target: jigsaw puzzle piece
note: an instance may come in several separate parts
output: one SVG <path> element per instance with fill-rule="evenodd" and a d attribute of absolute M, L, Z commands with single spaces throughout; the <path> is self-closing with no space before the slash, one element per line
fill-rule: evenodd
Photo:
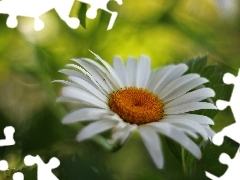
<path fill-rule="evenodd" d="M 12 15 L 8 15 L 10 16 L 8 17 L 6 23 L 9 28 L 16 28 L 18 24 L 17 16 Z"/>
<path fill-rule="evenodd" d="M 24 159 L 24 161 L 25 165 L 30 166 L 37 164 L 37 174 L 38 180 L 43 180 L 47 179 L 52 180 L 58 180 L 58 178 L 52 173 L 52 169 L 53 169 L 57 168 L 60 164 L 60 161 L 56 158 L 55 157 L 51 158 L 49 162 L 46 165 L 38 155 L 36 156 L 27 155 Z"/>
<path fill-rule="evenodd" d="M 216 176 L 206 171 L 205 174 L 206 176 L 212 180 L 219 180 L 219 177 Z"/>
<path fill-rule="evenodd" d="M 13 180 L 24 180 L 24 176 L 21 172 L 17 172 L 13 174 Z"/>
<path fill-rule="evenodd" d="M 1 139 L 0 142 L 0 146 L 7 146 L 14 145 L 15 143 L 15 141 L 13 137 L 15 130 L 12 126 L 8 126 L 4 128 L 4 131 L 5 139 Z"/>
<path fill-rule="evenodd" d="M 235 84 L 237 80 L 237 77 L 236 77 L 230 73 L 225 73 L 223 77 L 223 82 L 226 84 Z"/>
<path fill-rule="evenodd" d="M 213 180 L 227 180 L 231 179 L 235 180 L 239 179 L 240 175 L 239 167 L 240 165 L 240 153 L 239 148 L 234 158 L 232 160 L 229 155 L 225 153 L 222 153 L 219 157 L 219 162 L 222 164 L 228 165 L 228 169 L 227 170 L 221 177 L 217 177 L 206 171 L 205 173 L 207 177 Z"/>
<path fill-rule="evenodd" d="M 0 171 L 6 171 L 8 168 L 8 162 L 5 160 L 1 160 L 0 163 Z"/>
<path fill-rule="evenodd" d="M 79 26 L 80 22 L 78 18 L 73 18 L 69 17 L 74 1 L 75 0 L 4 0 L 0 1 L 0 13 L 6 14 L 10 15 L 9 16 L 6 23 L 8 27 L 13 28 L 17 27 L 18 23 L 17 16 L 22 16 L 27 17 L 34 18 L 34 29 L 37 31 L 42 30 L 44 27 L 44 22 L 40 20 L 40 16 L 49 11 L 52 9 L 55 9 L 60 18 L 66 22 L 68 26 L 75 29 Z"/>
<path fill-rule="evenodd" d="M 8 27 L 13 28 L 17 27 L 18 23 L 17 16 L 21 16 L 34 18 L 35 26 L 35 30 L 40 30 L 44 27 L 44 23 L 39 19 L 39 16 L 45 13 L 51 9 L 52 8 L 52 4 L 51 1 L 43 0 L 34 0 L 36 1 L 28 0 L 23 0 L 19 1 L 11 0 L 3 0 L 1 1 L 0 2 L 0 13 L 6 14 L 10 15 L 9 16 L 6 23 Z"/>
<path fill-rule="evenodd" d="M 228 137 L 236 142 L 240 144 L 240 130 L 239 132 L 240 128 L 240 123 L 234 123 L 224 128 L 219 132 L 213 136 L 212 140 L 214 144 L 219 146 L 223 143 L 224 139 L 224 136 Z"/>
<path fill-rule="evenodd" d="M 70 17 L 69 16 L 70 13 L 73 6 L 75 0 L 55 0 L 54 3 L 54 8 L 61 19 L 67 23 L 67 25 L 73 29 L 75 29 L 79 27 L 80 23 L 79 19 L 78 18 Z"/>
<path fill-rule="evenodd" d="M 230 106 L 234 117 L 236 122 L 224 128 L 218 133 L 214 135 L 212 140 L 214 144 L 218 145 L 219 146 L 223 143 L 225 135 L 227 137 L 228 137 L 236 142 L 240 144 L 240 118 L 239 103 L 240 81 L 240 69 L 239 69 L 237 77 L 229 73 L 227 73 L 223 76 L 223 80 L 225 84 L 234 84 L 234 87 L 231 96 L 230 101 L 228 102 L 221 100 L 217 100 L 216 104 L 219 110 L 223 110 L 224 109 L 228 106 Z M 206 171 L 206 176 L 212 179 L 213 180 L 221 179 L 222 180 L 234 179 L 239 179 L 240 177 L 240 173 L 239 169 L 240 165 L 240 150 L 238 149 L 234 158 L 232 160 L 229 155 L 225 153 L 222 153 L 219 158 L 220 163 L 229 165 L 227 170 L 221 177 L 217 177 L 211 174 Z"/>
<path fill-rule="evenodd" d="M 224 101 L 222 100 L 218 100 L 216 103 L 216 104 L 220 111 L 221 110 L 225 109 L 228 106 L 230 106 L 234 117 L 236 122 L 240 121 L 240 116 L 239 105 L 239 101 L 240 83 L 240 69 L 237 77 L 229 73 L 224 74 L 223 79 L 224 83 L 227 84 L 234 84 L 234 86 L 231 97 L 229 102 Z"/>
<path fill-rule="evenodd" d="M 222 100 L 217 100 L 216 105 L 219 110 L 223 110 L 227 108 L 227 106 L 230 106 L 230 103 L 226 101 Z"/>
<path fill-rule="evenodd" d="M 87 10 L 86 15 L 88 18 L 92 19 L 96 18 L 97 14 L 97 10 L 100 9 L 105 11 L 111 14 L 111 16 L 108 26 L 107 30 L 113 29 L 112 28 L 114 23 L 117 17 L 118 13 L 116 12 L 110 11 L 107 6 L 109 1 L 111 0 L 100 0 L 102 1 L 96 0 L 77 0 L 79 1 L 90 5 L 90 8 Z M 122 0 L 116 0 L 116 2 L 120 5 L 122 4 Z"/>

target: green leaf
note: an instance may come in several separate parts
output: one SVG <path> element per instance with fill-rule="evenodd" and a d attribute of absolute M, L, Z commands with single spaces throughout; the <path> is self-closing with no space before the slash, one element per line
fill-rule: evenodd
<path fill-rule="evenodd" d="M 200 73 L 202 69 L 206 66 L 207 62 L 207 56 L 202 56 L 204 57 L 198 56 L 196 58 L 192 58 L 189 60 L 188 60 L 187 64 L 189 68 L 187 72 L 185 73 Z"/>
<path fill-rule="evenodd" d="M 85 3 L 81 3 L 81 6 L 78 12 L 78 18 L 80 19 L 80 23 L 86 30 L 86 18 L 87 4 Z"/>
<path fill-rule="evenodd" d="M 67 155 L 62 157 L 58 157 L 61 163 L 60 167 L 57 168 L 58 178 L 62 180 L 73 180 L 86 179 L 90 180 L 101 179 L 113 179 L 112 177 L 112 173 L 109 169 L 105 167 L 104 161 L 104 157 L 99 163 L 95 158 L 96 158 L 93 154 L 89 153 L 85 153 L 84 155 L 80 155 L 76 153 L 75 155 Z"/>
<path fill-rule="evenodd" d="M 231 140 L 225 140 L 222 146 L 216 146 L 209 141 L 202 147 L 202 158 L 199 160 L 195 158 L 192 154 L 185 150 L 183 152 L 183 163 L 185 166 L 184 170 L 189 178 L 190 179 L 206 179 L 205 173 L 206 169 L 209 173 L 211 173 L 217 176 L 221 176 L 227 168 L 227 166 L 221 164 L 218 159 L 221 153 L 225 152 L 230 155 L 234 155 L 237 150 L 236 144 Z M 204 84 L 202 87 L 207 87 L 212 88 L 215 92 L 215 97 L 207 99 L 204 101 L 215 103 L 216 100 L 221 99 L 228 100 L 231 94 L 233 86 L 230 86 L 223 83 L 222 78 L 224 73 L 226 73 L 222 69 L 218 68 L 218 64 L 211 65 L 207 65 L 207 56 L 199 57 L 193 58 L 186 62 L 189 68 L 187 73 L 198 73 L 202 77 L 208 78 L 209 82 Z M 213 119 L 219 111 L 217 110 L 198 110 L 191 113 L 194 113 L 204 115 L 209 117 Z"/>
<path fill-rule="evenodd" d="M 205 101 L 215 103 L 216 100 L 221 99 L 229 99 L 229 94 L 231 94 L 232 87 L 229 87 L 222 82 L 222 77 L 225 72 L 223 72 L 219 69 L 217 64 L 207 66 L 207 61 L 208 57 L 206 56 L 197 56 L 196 58 L 192 58 L 186 62 L 189 68 L 187 72 L 185 73 L 196 73 L 203 77 L 207 78 L 210 81 L 202 86 L 212 88 L 215 92 L 215 97 L 206 99 Z M 218 110 L 201 110 L 192 112 L 193 113 L 204 115 L 209 117 L 212 118 L 218 113 Z"/>
<path fill-rule="evenodd" d="M 173 140 L 166 137 L 164 137 L 166 143 L 168 147 L 172 153 L 180 163 L 182 163 L 181 148 L 181 146 L 175 142 Z"/>
<path fill-rule="evenodd" d="M 206 171 L 219 177 L 220 176 L 226 171 L 227 167 L 227 166 L 220 163 L 219 160 L 219 156 L 224 152 L 228 154 L 233 159 L 238 149 L 239 144 L 230 139 L 226 137 L 224 139 L 223 145 L 219 146 L 214 145 L 211 141 L 207 141 L 201 148 L 202 154 L 202 158 L 199 160 L 197 159 L 191 154 L 185 150 L 184 155 L 185 153 L 185 160 L 186 168 L 187 172 L 186 172 L 189 179 L 206 179 L 205 172 Z"/>

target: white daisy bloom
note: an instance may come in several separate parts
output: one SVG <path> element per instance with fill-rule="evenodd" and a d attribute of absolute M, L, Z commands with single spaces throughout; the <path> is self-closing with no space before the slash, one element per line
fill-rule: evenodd
<path fill-rule="evenodd" d="M 58 80 L 54 82 L 60 82 L 68 85 L 62 89 L 62 97 L 58 98 L 57 102 L 63 102 L 76 101 L 85 106 L 65 116 L 62 121 L 64 124 L 87 121 L 91 121 L 91 123 L 82 129 L 77 136 L 77 141 L 82 141 L 112 128 L 112 134 L 111 143 L 124 143 L 133 131 L 138 131 L 151 157 L 158 168 L 163 168 L 164 161 L 159 134 L 166 136 L 170 138 L 178 143 L 190 152 L 197 158 L 201 159 L 201 153 L 200 149 L 189 137 L 197 138 L 199 134 L 206 140 L 215 133 L 208 126 L 214 124 L 212 119 L 202 115 L 190 114 L 187 112 L 203 109 L 217 109 L 212 103 L 200 101 L 215 96 L 214 91 L 201 85 L 209 81 L 197 74 L 189 74 L 183 75 L 188 69 L 186 64 L 171 65 L 152 71 L 150 69 L 150 62 L 149 58 L 145 56 L 141 56 L 139 61 L 131 57 L 128 58 L 125 66 L 120 58 L 115 56 L 112 67 L 97 55 L 93 53 L 102 65 L 90 59 L 85 58 L 73 59 L 77 64 L 69 64 L 66 66 L 74 68 L 78 71 L 65 69 L 59 71 L 66 74 L 71 81 Z M 203 88 L 196 88 L 200 86 Z"/>

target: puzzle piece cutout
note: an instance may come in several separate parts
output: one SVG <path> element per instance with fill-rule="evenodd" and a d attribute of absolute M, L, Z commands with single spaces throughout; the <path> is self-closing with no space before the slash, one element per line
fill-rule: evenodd
<path fill-rule="evenodd" d="M 13 137 L 15 131 L 14 127 L 10 126 L 8 126 L 4 128 L 4 131 L 5 139 L 0 139 L 0 146 L 7 146 L 14 145 L 15 143 L 15 141 Z"/>
<path fill-rule="evenodd" d="M 52 173 L 52 169 L 58 168 L 57 167 L 60 165 L 60 161 L 56 158 L 55 157 L 51 158 L 49 162 L 46 165 L 38 155 L 34 157 L 35 156 L 28 155 L 24 158 L 24 162 L 26 166 L 31 166 L 35 164 L 37 164 L 37 179 L 40 180 L 47 180 L 45 179 L 52 180 L 58 180 L 58 178 Z"/>
<path fill-rule="evenodd" d="M 24 180 L 24 176 L 21 172 L 17 172 L 13 174 L 13 180 Z"/>
<path fill-rule="evenodd" d="M 34 156 L 29 155 L 24 158 L 24 162 L 26 166 L 31 166 L 35 164 L 37 164 L 37 179 L 40 180 L 47 180 L 45 179 L 52 180 L 60 180 L 52 173 L 52 169 L 56 168 L 60 165 L 60 161 L 56 158 L 55 157 L 51 158 L 49 162 L 46 165 L 38 155 L 34 157 Z M 4 171 L 8 170 L 8 162 L 5 160 L 1 160 L 0 163 L 0 171 Z M 17 172 L 13 174 L 13 180 L 24 180 L 24 176 L 21 172 Z"/>
<path fill-rule="evenodd" d="M 229 167 L 227 171 L 221 177 L 217 177 L 207 172 L 206 171 L 206 176 L 212 179 L 213 180 L 227 180 L 231 179 L 234 180 L 238 180 L 240 176 L 239 166 L 240 164 L 240 153 L 239 148 L 234 158 L 232 160 L 229 155 L 225 153 L 222 153 L 219 158 L 219 161 L 223 164 L 227 164 Z"/>
<path fill-rule="evenodd" d="M 20 16 L 34 18 L 34 28 L 37 32 L 44 28 L 44 23 L 39 17 L 49 11 L 54 9 L 62 20 L 66 22 L 69 27 L 75 29 L 79 27 L 80 22 L 78 18 L 70 17 L 69 16 L 70 13 L 75 0 L 0 0 L 0 14 L 8 14 L 9 16 L 6 23 L 8 27 L 13 28 L 17 27 L 18 23 L 17 16 Z M 87 17 L 93 19 L 96 17 L 98 8 L 111 13 L 111 18 L 108 26 L 108 30 L 112 28 L 115 21 L 117 17 L 117 12 L 115 12 L 108 10 L 107 5 L 110 0 L 78 0 L 78 1 L 86 3 L 91 6 L 87 11 Z M 122 4 L 122 0 L 114 0 L 120 5 Z"/>
<path fill-rule="evenodd" d="M 223 110 L 228 106 L 230 106 L 232 110 L 234 118 L 236 122 L 224 128 L 218 133 L 214 136 L 213 141 L 213 143 L 217 145 L 221 145 L 223 143 L 224 137 L 225 136 L 226 136 L 239 143 L 240 145 L 240 135 L 239 131 L 240 127 L 240 119 L 239 102 L 240 82 L 240 71 L 239 69 L 238 76 L 236 77 L 229 73 L 227 73 L 223 76 L 223 80 L 225 84 L 234 84 L 234 88 L 229 102 L 224 101 L 222 100 L 218 100 L 216 103 L 217 106 L 219 110 Z"/>
<path fill-rule="evenodd" d="M 8 162 L 5 160 L 1 160 L 0 163 L 0 171 L 6 171 L 8 168 Z"/>
<path fill-rule="evenodd" d="M 60 161 L 56 158 L 55 157 L 51 158 L 49 162 L 46 165 L 38 155 L 34 157 L 34 156 L 29 155 L 24 158 L 24 162 L 26 166 L 31 166 L 35 164 L 37 164 L 37 172 L 38 180 L 42 180 L 46 179 L 53 180 L 58 180 L 58 178 L 52 173 L 52 169 L 56 168 L 60 165 Z M 0 140 L 0 146 L 8 146 L 13 145 L 15 144 L 14 135 L 15 130 L 14 127 L 10 126 L 8 126 L 4 128 L 4 131 L 5 139 Z M 0 171 L 4 171 L 8 170 L 9 166 L 7 161 L 5 160 L 0 160 Z M 24 180 L 24 176 L 21 172 L 17 172 L 13 174 L 13 180 Z"/>
<path fill-rule="evenodd" d="M 1 160 L 0 163 L 0 171 L 4 171 L 8 170 L 9 166 L 7 161 L 5 160 Z M 24 180 L 24 177 L 22 173 L 21 172 L 17 172 L 13 174 L 13 180 Z"/>
<path fill-rule="evenodd" d="M 239 97 L 238 93 L 240 92 L 240 70 L 239 68 L 238 75 L 237 77 L 236 77 L 229 73 L 227 73 L 223 76 L 223 80 L 225 84 L 234 84 L 234 88 L 231 95 L 230 101 L 228 102 L 221 100 L 217 100 L 216 104 L 219 110 L 223 110 L 228 106 L 230 106 L 232 110 L 233 115 L 235 119 L 235 123 L 232 124 L 224 128 L 218 133 L 214 135 L 212 140 L 214 144 L 219 146 L 222 145 L 225 136 L 226 136 L 239 143 L 240 145 L 240 120 L 239 101 Z M 223 164 L 228 164 L 228 168 L 226 172 L 221 177 L 217 177 L 213 175 L 206 171 L 206 176 L 212 179 L 213 180 L 221 179 L 222 180 L 226 180 L 231 179 L 234 177 L 236 179 L 240 179 L 240 173 L 239 169 L 240 165 L 240 150 L 239 148 L 234 158 L 232 160 L 226 153 L 222 153 L 219 158 L 219 161 Z"/>
<path fill-rule="evenodd" d="M 105 11 L 111 14 L 110 22 L 109 23 L 107 29 L 108 30 L 112 29 L 114 23 L 117 17 L 118 13 L 116 12 L 111 11 L 107 8 L 108 2 L 111 0 L 100 0 L 102 1 L 96 0 L 77 0 L 79 1 L 90 5 L 91 7 L 87 10 L 86 15 L 88 18 L 92 19 L 96 18 L 97 14 L 97 10 L 100 9 Z M 122 5 L 122 0 L 114 0 L 120 5 Z"/>
<path fill-rule="evenodd" d="M 237 77 L 229 73 L 227 73 L 223 76 L 223 80 L 225 84 L 234 84 L 234 88 L 232 94 L 232 95 L 229 102 L 224 101 L 222 100 L 218 100 L 216 103 L 218 107 L 220 110 L 224 110 L 227 106 L 231 106 L 232 112 L 233 110 L 233 115 L 235 119 L 236 123 L 238 120 L 240 123 L 240 118 L 239 103 L 239 98 L 238 100 L 240 89 L 240 69 Z"/>
<path fill-rule="evenodd" d="M 8 27 L 13 28 L 15 28 L 18 24 L 17 16 L 21 16 L 34 18 L 34 27 L 36 31 L 42 30 L 44 27 L 44 23 L 39 17 L 52 9 L 55 9 L 61 19 L 65 21 L 69 27 L 73 28 L 77 28 L 79 25 L 79 20 L 76 18 L 71 18 L 70 19 L 69 14 L 72 8 L 74 1 L 75 0 L 4 0 L 0 1 L 0 13 L 4 14 L 8 14 L 9 16 L 6 23 Z"/>

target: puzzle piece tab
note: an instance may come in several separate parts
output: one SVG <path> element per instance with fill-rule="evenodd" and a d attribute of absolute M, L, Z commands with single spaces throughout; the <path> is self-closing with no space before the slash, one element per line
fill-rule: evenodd
<path fill-rule="evenodd" d="M 223 79 L 224 83 L 229 84 L 234 84 L 234 88 L 229 102 L 224 101 L 222 100 L 218 100 L 216 103 L 218 109 L 223 110 L 228 106 L 230 106 L 232 110 L 232 112 L 236 122 L 224 128 L 218 133 L 213 137 L 213 143 L 217 145 L 221 145 L 223 143 L 224 137 L 225 136 L 226 136 L 239 143 L 240 145 L 240 130 L 239 132 L 240 126 L 240 114 L 239 107 L 240 103 L 239 102 L 240 82 L 240 71 L 239 69 L 238 76 L 236 77 L 229 73 L 226 73 L 223 77 Z"/>
<path fill-rule="evenodd" d="M 232 91 L 231 97 L 229 102 L 224 101 L 219 99 L 216 103 L 216 104 L 219 110 L 224 110 L 227 106 L 231 106 L 232 112 L 236 122 L 222 129 L 221 131 L 214 135 L 212 140 L 214 144 L 218 145 L 219 146 L 223 144 L 224 138 L 225 136 L 230 138 L 236 142 L 240 143 L 240 113 L 239 109 L 240 103 L 239 99 L 240 85 L 240 70 L 239 68 L 238 76 L 236 77 L 229 73 L 226 73 L 223 78 L 224 83 L 227 84 L 234 84 L 233 93 Z M 219 158 L 219 161 L 223 164 L 227 164 L 228 168 L 226 172 L 221 177 L 217 177 L 213 175 L 208 172 L 206 172 L 206 176 L 214 180 L 220 179 L 223 180 L 233 179 L 234 180 L 240 179 L 240 173 L 239 169 L 240 165 L 240 148 L 239 148 L 234 158 L 232 160 L 226 153 L 222 153 Z"/>
<path fill-rule="evenodd" d="M 229 102 L 224 101 L 222 100 L 218 100 L 216 103 L 216 104 L 219 109 L 219 110 L 223 110 L 228 106 L 230 106 L 232 110 L 233 114 L 234 117 L 236 122 L 239 121 L 240 123 L 240 118 L 239 103 L 240 105 L 239 101 L 240 83 L 240 69 L 237 77 L 229 73 L 227 73 L 223 76 L 223 80 L 225 84 L 234 84 L 234 89 L 233 89 L 231 97 Z"/>
<path fill-rule="evenodd" d="M 0 171 L 6 171 L 8 168 L 8 162 L 5 160 L 1 160 L 0 163 Z"/>
<path fill-rule="evenodd" d="M 96 18 L 97 14 L 97 10 L 100 9 L 105 11 L 111 14 L 110 22 L 109 22 L 107 30 L 113 29 L 112 28 L 114 23 L 117 17 L 118 13 L 116 12 L 111 11 L 107 8 L 108 2 L 111 0 L 77 0 L 79 1 L 90 5 L 91 7 L 87 10 L 86 15 L 88 18 L 92 19 Z M 122 0 L 115 0 L 120 6 L 123 3 Z"/>
<path fill-rule="evenodd" d="M 38 155 L 34 157 L 35 156 L 28 155 L 24 158 L 24 162 L 26 166 L 31 166 L 35 164 L 37 164 L 37 179 L 40 180 L 47 180 L 45 179 L 54 180 L 58 180 L 58 178 L 52 173 L 52 169 L 56 168 L 60 165 L 60 161 L 56 158 L 55 157 L 51 158 L 49 162 L 46 165 Z"/>
<path fill-rule="evenodd" d="M 79 18 L 70 18 L 69 15 L 73 5 L 74 1 L 75 0 L 1 0 L 0 3 L 0 13 L 4 14 L 8 14 L 9 16 L 6 23 L 8 27 L 13 28 L 17 27 L 18 23 L 17 17 L 20 16 L 34 18 L 34 27 L 36 31 L 42 30 L 44 27 L 44 23 L 39 17 L 52 9 L 55 9 L 60 18 L 66 22 L 69 27 L 74 28 L 74 29 L 78 27 L 80 23 L 78 19 Z"/>
<path fill-rule="evenodd" d="M 74 29 L 78 28 L 80 23 L 79 18 L 69 17 L 71 11 L 75 0 L 0 0 L 0 14 L 8 14 L 9 16 L 6 23 L 8 27 L 13 28 L 17 27 L 18 23 L 17 17 L 20 16 L 34 18 L 34 28 L 37 32 L 44 28 L 44 23 L 39 17 L 49 11 L 54 9 L 62 20 L 66 22 L 68 26 Z M 118 13 L 110 10 L 107 7 L 107 5 L 110 0 L 77 0 L 90 5 L 90 8 L 87 10 L 86 15 L 88 18 L 92 19 L 96 18 L 97 14 L 97 10 L 100 9 L 105 11 L 111 14 L 110 22 L 107 29 L 109 30 L 112 28 L 115 21 Z M 120 5 L 122 4 L 122 0 L 114 0 Z"/>
<path fill-rule="evenodd" d="M 219 161 L 223 164 L 227 164 L 229 168 L 228 169 L 221 177 L 217 177 L 207 172 L 206 171 L 206 176 L 212 179 L 213 180 L 227 180 L 231 179 L 234 180 L 238 180 L 240 176 L 239 166 L 240 164 L 240 153 L 239 148 L 234 158 L 232 160 L 229 155 L 225 153 L 222 153 L 219 158 Z"/>
<path fill-rule="evenodd" d="M 17 172 L 13 174 L 13 180 L 24 180 L 24 176 L 21 172 Z"/>
<path fill-rule="evenodd" d="M 10 126 L 8 126 L 4 128 L 4 131 L 5 139 L 0 139 L 0 146 L 7 146 L 14 145 L 15 143 L 15 141 L 13 137 L 15 131 L 14 127 Z"/>

